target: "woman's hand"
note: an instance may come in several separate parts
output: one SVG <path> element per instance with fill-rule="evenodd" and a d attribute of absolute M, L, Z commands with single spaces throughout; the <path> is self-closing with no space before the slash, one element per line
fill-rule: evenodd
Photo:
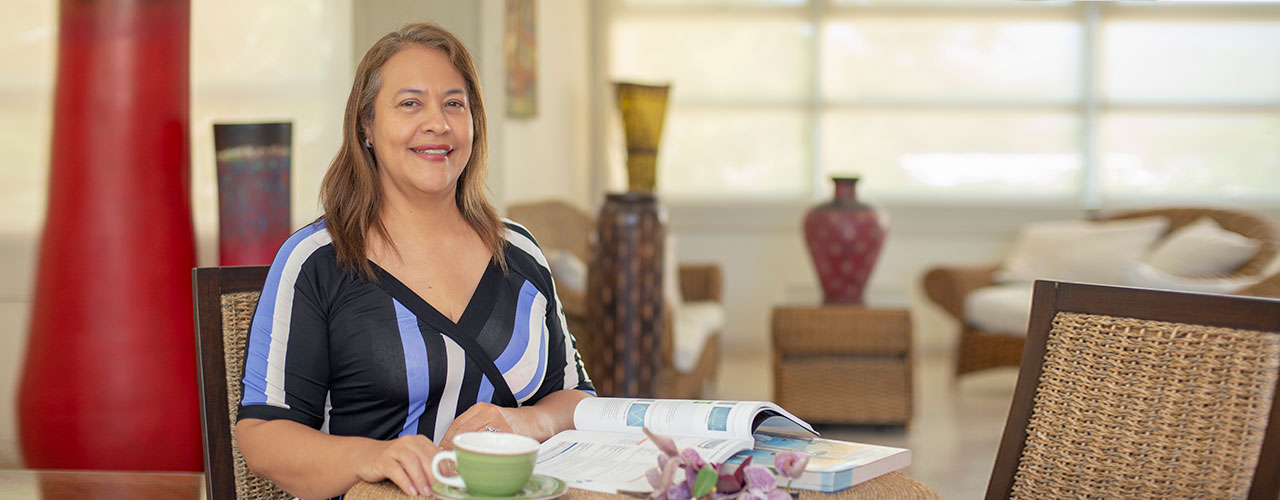
<path fill-rule="evenodd" d="M 453 438 L 459 434 L 469 432 L 504 432 L 529 435 L 528 429 L 517 428 L 522 420 L 517 415 L 522 409 L 506 408 L 484 402 L 477 402 L 454 420 L 440 441 L 442 448 L 451 449 Z"/>
<path fill-rule="evenodd" d="M 561 390 L 549 394 L 534 405 L 515 408 L 506 408 L 483 402 L 478 402 L 456 418 L 439 442 L 441 447 L 451 450 L 453 437 L 465 432 L 497 431 L 514 433 L 530 437 L 541 442 L 562 431 L 573 428 L 573 414 L 578 402 L 592 395 L 576 390 Z"/>
<path fill-rule="evenodd" d="M 389 441 L 378 441 L 378 446 L 372 447 L 357 467 L 357 475 L 361 480 L 369 482 L 378 482 L 385 479 L 394 482 L 407 496 L 430 495 L 432 485 L 435 481 L 434 472 L 429 470 L 434 456 L 440 449 L 425 436 L 416 434 Z"/>

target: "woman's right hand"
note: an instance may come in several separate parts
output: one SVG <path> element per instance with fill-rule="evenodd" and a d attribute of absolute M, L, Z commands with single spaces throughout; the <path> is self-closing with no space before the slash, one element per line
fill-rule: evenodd
<path fill-rule="evenodd" d="M 378 441 L 358 466 L 357 474 L 360 479 L 367 482 L 378 482 L 389 479 L 408 495 L 430 495 L 432 485 L 435 481 L 434 474 L 429 470 L 433 457 L 440 449 L 424 435 L 415 434 L 388 441 Z"/>

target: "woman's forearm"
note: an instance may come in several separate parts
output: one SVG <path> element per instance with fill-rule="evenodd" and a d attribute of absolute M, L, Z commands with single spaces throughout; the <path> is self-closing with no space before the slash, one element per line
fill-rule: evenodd
<path fill-rule="evenodd" d="M 266 421 L 255 419 L 244 419 L 237 424 L 236 441 L 250 469 L 256 474 L 270 479 L 286 491 L 301 498 L 329 498 L 343 494 L 358 482 L 357 464 L 367 463 L 386 446 L 387 442 L 359 437 L 332 436 L 293 421 L 283 420 Z"/>
<path fill-rule="evenodd" d="M 531 437 L 541 442 L 562 431 L 574 428 L 573 414 L 577 404 L 582 400 L 593 396 L 588 393 L 576 390 L 561 390 L 550 394 L 543 398 L 537 404 L 509 410 L 518 415 L 513 419 L 509 419 L 513 425 L 513 430 L 517 433 Z"/>

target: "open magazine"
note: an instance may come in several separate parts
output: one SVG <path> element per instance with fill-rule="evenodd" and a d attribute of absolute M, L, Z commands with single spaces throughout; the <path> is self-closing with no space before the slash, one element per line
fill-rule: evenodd
<path fill-rule="evenodd" d="M 723 462 L 741 451 L 753 449 L 757 441 L 753 436 L 757 431 L 767 431 L 774 435 L 811 436 L 817 435 L 810 425 L 773 403 L 752 401 L 748 402 L 612 398 L 588 398 L 579 403 L 574 413 L 575 430 L 561 432 L 541 444 L 535 473 L 561 478 L 574 488 L 613 493 L 620 491 L 648 491 L 652 490 L 644 473 L 658 464 L 657 457 L 663 453 L 642 434 L 645 427 L 658 434 L 673 438 L 679 449 L 694 448 L 708 462 Z"/>

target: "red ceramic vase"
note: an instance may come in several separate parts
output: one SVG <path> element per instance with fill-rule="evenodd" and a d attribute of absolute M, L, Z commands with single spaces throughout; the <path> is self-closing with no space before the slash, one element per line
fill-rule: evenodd
<path fill-rule="evenodd" d="M 883 245 L 889 222 L 887 214 L 870 205 L 858 201 L 856 195 L 857 178 L 834 177 L 835 195 L 833 199 L 810 209 L 804 218 L 804 231 L 807 245 L 823 288 L 824 303 L 860 305 L 864 303 L 864 290 Z"/>
<path fill-rule="evenodd" d="M 32 469 L 203 470 L 193 317 L 191 270 L 196 261 L 190 198 L 189 143 L 189 1 L 61 0 L 59 38 L 47 212 L 41 240 L 30 328 L 16 411 L 25 466 Z"/>

